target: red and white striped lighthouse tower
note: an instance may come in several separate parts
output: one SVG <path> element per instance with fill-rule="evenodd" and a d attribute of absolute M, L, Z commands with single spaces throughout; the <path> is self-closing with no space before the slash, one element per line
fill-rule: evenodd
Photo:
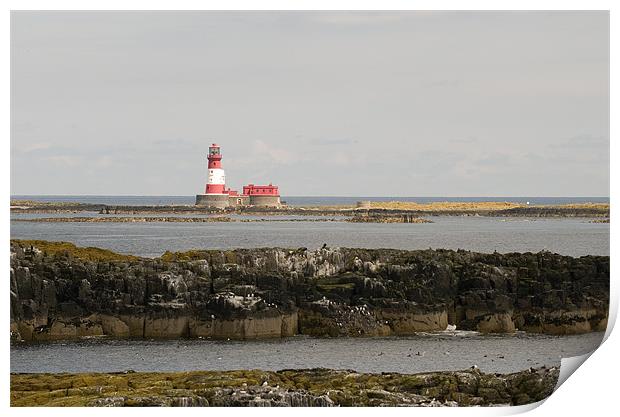
<path fill-rule="evenodd" d="M 225 190 L 225 173 L 222 167 L 221 162 L 222 156 L 220 150 L 220 146 L 214 143 L 209 147 L 208 160 L 208 176 L 205 193 L 208 194 L 224 194 Z"/>
<path fill-rule="evenodd" d="M 219 145 L 214 143 L 209 147 L 208 160 L 208 170 L 207 183 L 205 189 L 205 194 L 200 194 L 196 196 L 196 205 L 206 206 L 206 207 L 222 209 L 229 207 L 229 191 L 225 189 L 225 173 L 222 168 L 221 161 L 222 157 Z"/>

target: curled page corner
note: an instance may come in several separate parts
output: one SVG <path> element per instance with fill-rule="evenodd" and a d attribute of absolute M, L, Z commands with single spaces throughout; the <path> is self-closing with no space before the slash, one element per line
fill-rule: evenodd
<path fill-rule="evenodd" d="M 618 304 L 615 297 L 611 297 L 608 312 L 608 323 L 601 343 L 596 348 L 589 352 L 579 356 L 569 357 L 561 359 L 560 372 L 554 391 L 558 389 L 603 343 L 607 340 L 615 325 L 618 309 Z"/>
<path fill-rule="evenodd" d="M 547 399 L 546 398 L 542 400 L 537 402 L 516 406 L 503 407 L 501 410 L 505 412 L 501 415 L 514 415 L 526 413 L 531 411 L 535 409 L 544 403 Z"/>
<path fill-rule="evenodd" d="M 561 359 L 560 372 L 554 391 L 558 389 L 594 352 L 596 349 L 583 355 L 571 357 L 563 358 Z"/>
<path fill-rule="evenodd" d="M 601 344 L 606 341 L 613 330 L 616 320 L 618 313 L 618 300 L 613 295 L 610 299 L 608 313 L 608 321 L 605 333 Z M 611 283 L 612 287 L 613 289 L 613 283 Z"/>
<path fill-rule="evenodd" d="M 561 359 L 560 372 L 554 391 L 555 391 L 580 367 L 596 350 L 598 347 L 587 353 L 579 356 L 563 358 Z M 502 415 L 513 415 L 525 413 L 534 410 L 545 402 L 550 397 L 548 397 L 540 401 L 519 406 L 501 407 Z"/>

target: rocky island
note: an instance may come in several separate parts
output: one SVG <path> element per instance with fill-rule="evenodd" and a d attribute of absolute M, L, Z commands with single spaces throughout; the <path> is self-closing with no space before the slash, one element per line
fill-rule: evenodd
<path fill-rule="evenodd" d="M 256 206 L 242 206 L 219 209 L 189 205 L 154 205 L 148 206 L 95 204 L 87 203 L 41 202 L 26 200 L 11 200 L 11 213 L 68 213 L 91 212 L 102 214 L 182 214 L 186 215 L 203 214 L 219 214 L 223 213 L 273 215 L 352 216 L 363 215 L 373 217 L 393 217 L 408 216 L 417 218 L 428 216 L 477 216 L 558 218 L 569 217 L 608 218 L 610 214 L 610 205 L 603 203 L 590 203 L 555 205 L 534 205 L 504 202 L 437 202 L 422 204 L 411 202 L 394 201 L 390 202 L 369 202 L 365 207 L 347 206 L 283 206 L 279 208 Z"/>
<path fill-rule="evenodd" d="M 573 334 L 605 330 L 608 315 L 610 267 L 608 256 L 587 256 L 576 258 L 546 252 L 534 253 L 485 254 L 461 250 L 411 250 L 323 248 L 317 250 L 272 248 L 225 250 L 198 250 L 180 253 L 168 252 L 158 258 L 141 258 L 96 248 L 82 248 L 63 242 L 11 240 L 10 300 L 12 340 L 41 341 L 103 335 L 138 338 L 216 338 L 247 339 L 289 336 L 299 334 L 318 336 L 373 336 L 408 335 L 424 331 L 444 330 L 450 323 L 458 328 L 486 332 L 513 332 L 517 330 L 553 334 Z"/>

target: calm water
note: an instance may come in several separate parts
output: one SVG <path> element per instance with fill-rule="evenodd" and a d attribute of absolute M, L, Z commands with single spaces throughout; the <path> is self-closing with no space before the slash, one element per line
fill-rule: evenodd
<path fill-rule="evenodd" d="M 141 371 L 175 371 L 253 369 L 275 370 L 296 368 L 325 367 L 335 369 L 351 369 L 361 372 L 391 372 L 410 373 L 443 370 L 460 370 L 476 365 L 484 372 L 515 372 L 531 367 L 560 365 L 560 358 L 581 355 L 595 349 L 601 342 L 603 333 L 561 337 L 523 334 L 482 336 L 472 332 L 444 332 L 400 338 L 310 338 L 303 336 L 267 341 L 220 341 L 198 340 L 143 341 L 91 339 L 74 342 L 57 342 L 41 344 L 15 345 L 11 347 L 11 372 L 106 372 L 130 370 Z"/>
<path fill-rule="evenodd" d="M 182 251 L 197 248 L 252 248 L 256 247 L 317 248 L 326 243 L 331 246 L 374 248 L 421 249 L 433 248 L 464 249 L 483 252 L 521 252 L 546 250 L 570 256 L 595 255 L 609 255 L 609 224 L 590 223 L 588 219 L 539 219 L 472 217 L 432 217 L 433 224 L 375 224 L 336 222 L 310 222 L 200 223 L 53 223 L 11 222 L 11 238 L 55 240 L 69 241 L 81 246 L 93 246 L 111 249 L 117 252 L 152 257 L 159 256 L 167 250 Z M 34 216 L 13 214 L 12 218 Z M 45 217 L 51 215 L 35 215 Z"/>
<path fill-rule="evenodd" d="M 293 206 L 342 205 L 353 205 L 359 200 L 382 201 L 407 201 L 421 203 L 450 201 L 465 202 L 503 201 L 521 203 L 529 202 L 533 205 L 562 204 L 592 202 L 609 203 L 609 197 L 440 197 L 359 197 L 333 196 L 329 197 L 321 196 L 282 196 L 282 200 Z M 158 205 L 185 204 L 194 205 L 196 196 L 73 196 L 51 195 L 12 195 L 11 199 L 18 199 L 51 202 L 56 201 L 116 205 Z"/>
<path fill-rule="evenodd" d="M 340 369 L 352 369 L 362 372 L 416 372 L 463 369 L 476 365 L 486 372 L 512 372 L 535 366 L 559 366 L 560 358 L 584 354 L 596 348 L 602 339 L 603 333 L 563 337 L 540 335 L 480 335 L 468 332 L 444 333 L 402 338 L 358 338 L 314 339 L 301 336 L 279 340 L 238 342 L 234 341 L 188 340 L 164 341 L 118 340 L 95 338 L 78 341 L 11 346 L 11 372 L 71 372 L 136 370 L 143 371 L 219 370 L 249 368 L 272 370 L 291 368 L 326 367 Z M 118 252 L 146 256 L 158 256 L 167 250 L 181 251 L 194 248 L 319 247 L 326 243 L 330 246 L 414 249 L 438 248 L 465 249 L 484 252 L 519 252 L 547 250 L 571 256 L 609 255 L 609 224 L 589 223 L 589 219 L 538 219 L 471 217 L 433 217 L 433 224 L 373 224 L 334 222 L 179 223 L 52 223 L 11 222 L 11 238 L 72 241 L 78 245 L 104 247 Z M 43 197 L 39 199 L 118 204 L 193 204 L 193 197 L 98 197 Z M 366 197 L 347 198 L 343 197 L 304 197 L 298 199 L 288 198 L 289 204 L 351 204 Z M 507 201 L 529 201 L 533 204 L 550 204 L 589 201 L 608 201 L 608 199 L 562 199 L 502 198 Z M 12 219 L 23 217 L 53 217 L 53 214 L 11 214 Z M 440 197 L 435 199 L 397 199 L 420 202 L 448 200 Z M 60 217 L 97 215 L 92 213 L 64 214 Z M 450 199 L 454 201 L 481 201 L 498 199 Z M 30 196 L 13 196 L 17 198 L 34 198 Z"/>

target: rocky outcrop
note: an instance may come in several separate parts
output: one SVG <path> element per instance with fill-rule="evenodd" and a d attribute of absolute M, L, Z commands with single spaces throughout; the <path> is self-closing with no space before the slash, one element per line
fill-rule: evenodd
<path fill-rule="evenodd" d="M 36 241 L 12 241 L 10 281 L 11 301 L 11 329 L 14 340 L 38 341 L 101 335 L 120 337 L 161 338 L 191 337 L 244 339 L 291 336 L 298 333 L 319 336 L 384 336 L 443 330 L 450 324 L 458 328 L 483 332 L 512 332 L 516 329 L 553 334 L 571 334 L 606 330 L 609 298 L 609 256 L 568 257 L 546 252 L 535 253 L 485 254 L 466 251 L 436 250 L 411 251 L 376 249 L 323 248 L 318 250 L 252 249 L 195 251 L 164 254 L 161 258 L 147 259 L 118 254 L 95 248 L 77 248 L 69 243 Z"/>
<path fill-rule="evenodd" d="M 146 217 L 122 217 L 116 216 L 114 217 L 57 217 L 35 218 L 19 218 L 13 219 L 13 221 L 28 222 L 46 222 L 65 223 L 69 222 L 73 223 L 77 222 L 82 223 L 159 223 L 164 222 L 171 223 L 201 223 L 224 222 L 230 222 L 233 220 L 229 217 L 218 216 L 208 217 L 174 217 L 168 216 Z"/>
<path fill-rule="evenodd" d="M 132 205 L 112 205 L 78 203 L 22 201 L 15 200 L 11 202 L 11 213 L 36 213 L 95 212 L 101 214 L 186 214 L 221 214 L 222 212 L 244 214 L 279 215 L 350 216 L 366 215 L 382 217 L 386 216 L 396 218 L 403 216 L 417 217 L 428 216 L 485 216 L 520 217 L 609 217 L 610 211 L 609 204 L 594 203 L 536 206 L 522 205 L 503 202 L 439 202 L 422 205 L 404 202 L 376 203 L 379 207 L 363 208 L 348 206 L 283 206 L 278 208 L 259 206 L 249 206 L 229 207 L 225 210 L 191 205 L 146 205 L 142 206 Z"/>
<path fill-rule="evenodd" d="M 300 218 L 293 218 L 287 217 L 283 218 L 279 218 L 275 216 L 270 216 L 266 218 L 234 218 L 221 216 L 205 217 L 164 216 L 150 217 L 122 217 L 118 216 L 110 217 L 76 217 L 56 217 L 14 218 L 10 221 L 17 222 L 56 223 L 167 223 L 206 223 L 229 222 L 251 223 L 260 222 L 341 222 L 348 221 L 346 217 L 335 218 L 333 217 L 322 217 L 314 218 L 307 216 L 303 216 Z"/>
<path fill-rule="evenodd" d="M 265 218 L 235 218 L 218 216 L 210 217 L 159 216 L 155 217 L 122 217 L 118 216 L 110 217 L 47 217 L 25 218 L 14 218 L 11 220 L 15 222 L 44 223 L 198 223 L 231 222 L 253 223 L 258 222 L 341 222 L 364 223 L 434 223 L 431 221 L 423 218 L 411 216 L 406 214 L 397 216 L 384 215 L 360 216 L 344 217 L 346 216 L 330 217 L 325 216 L 316 218 L 307 216 L 303 216 L 297 218 L 269 216 Z"/>
<path fill-rule="evenodd" d="M 40 374 L 11 374 L 11 406 L 243 406 L 266 407 L 283 406 L 306 407 L 359 406 L 465 406 L 522 405 L 543 400 L 553 392 L 559 376 L 558 368 L 537 368 L 511 374 L 485 374 L 476 369 L 457 372 L 436 372 L 410 375 L 394 373 L 370 374 L 325 369 L 287 370 L 272 372 L 256 370 L 238 371 L 206 371 L 166 373 Z"/>
<path fill-rule="evenodd" d="M 348 219 L 349 222 L 358 223 L 434 223 L 427 219 L 409 214 L 393 215 L 378 215 L 357 215 L 353 216 Z"/>

